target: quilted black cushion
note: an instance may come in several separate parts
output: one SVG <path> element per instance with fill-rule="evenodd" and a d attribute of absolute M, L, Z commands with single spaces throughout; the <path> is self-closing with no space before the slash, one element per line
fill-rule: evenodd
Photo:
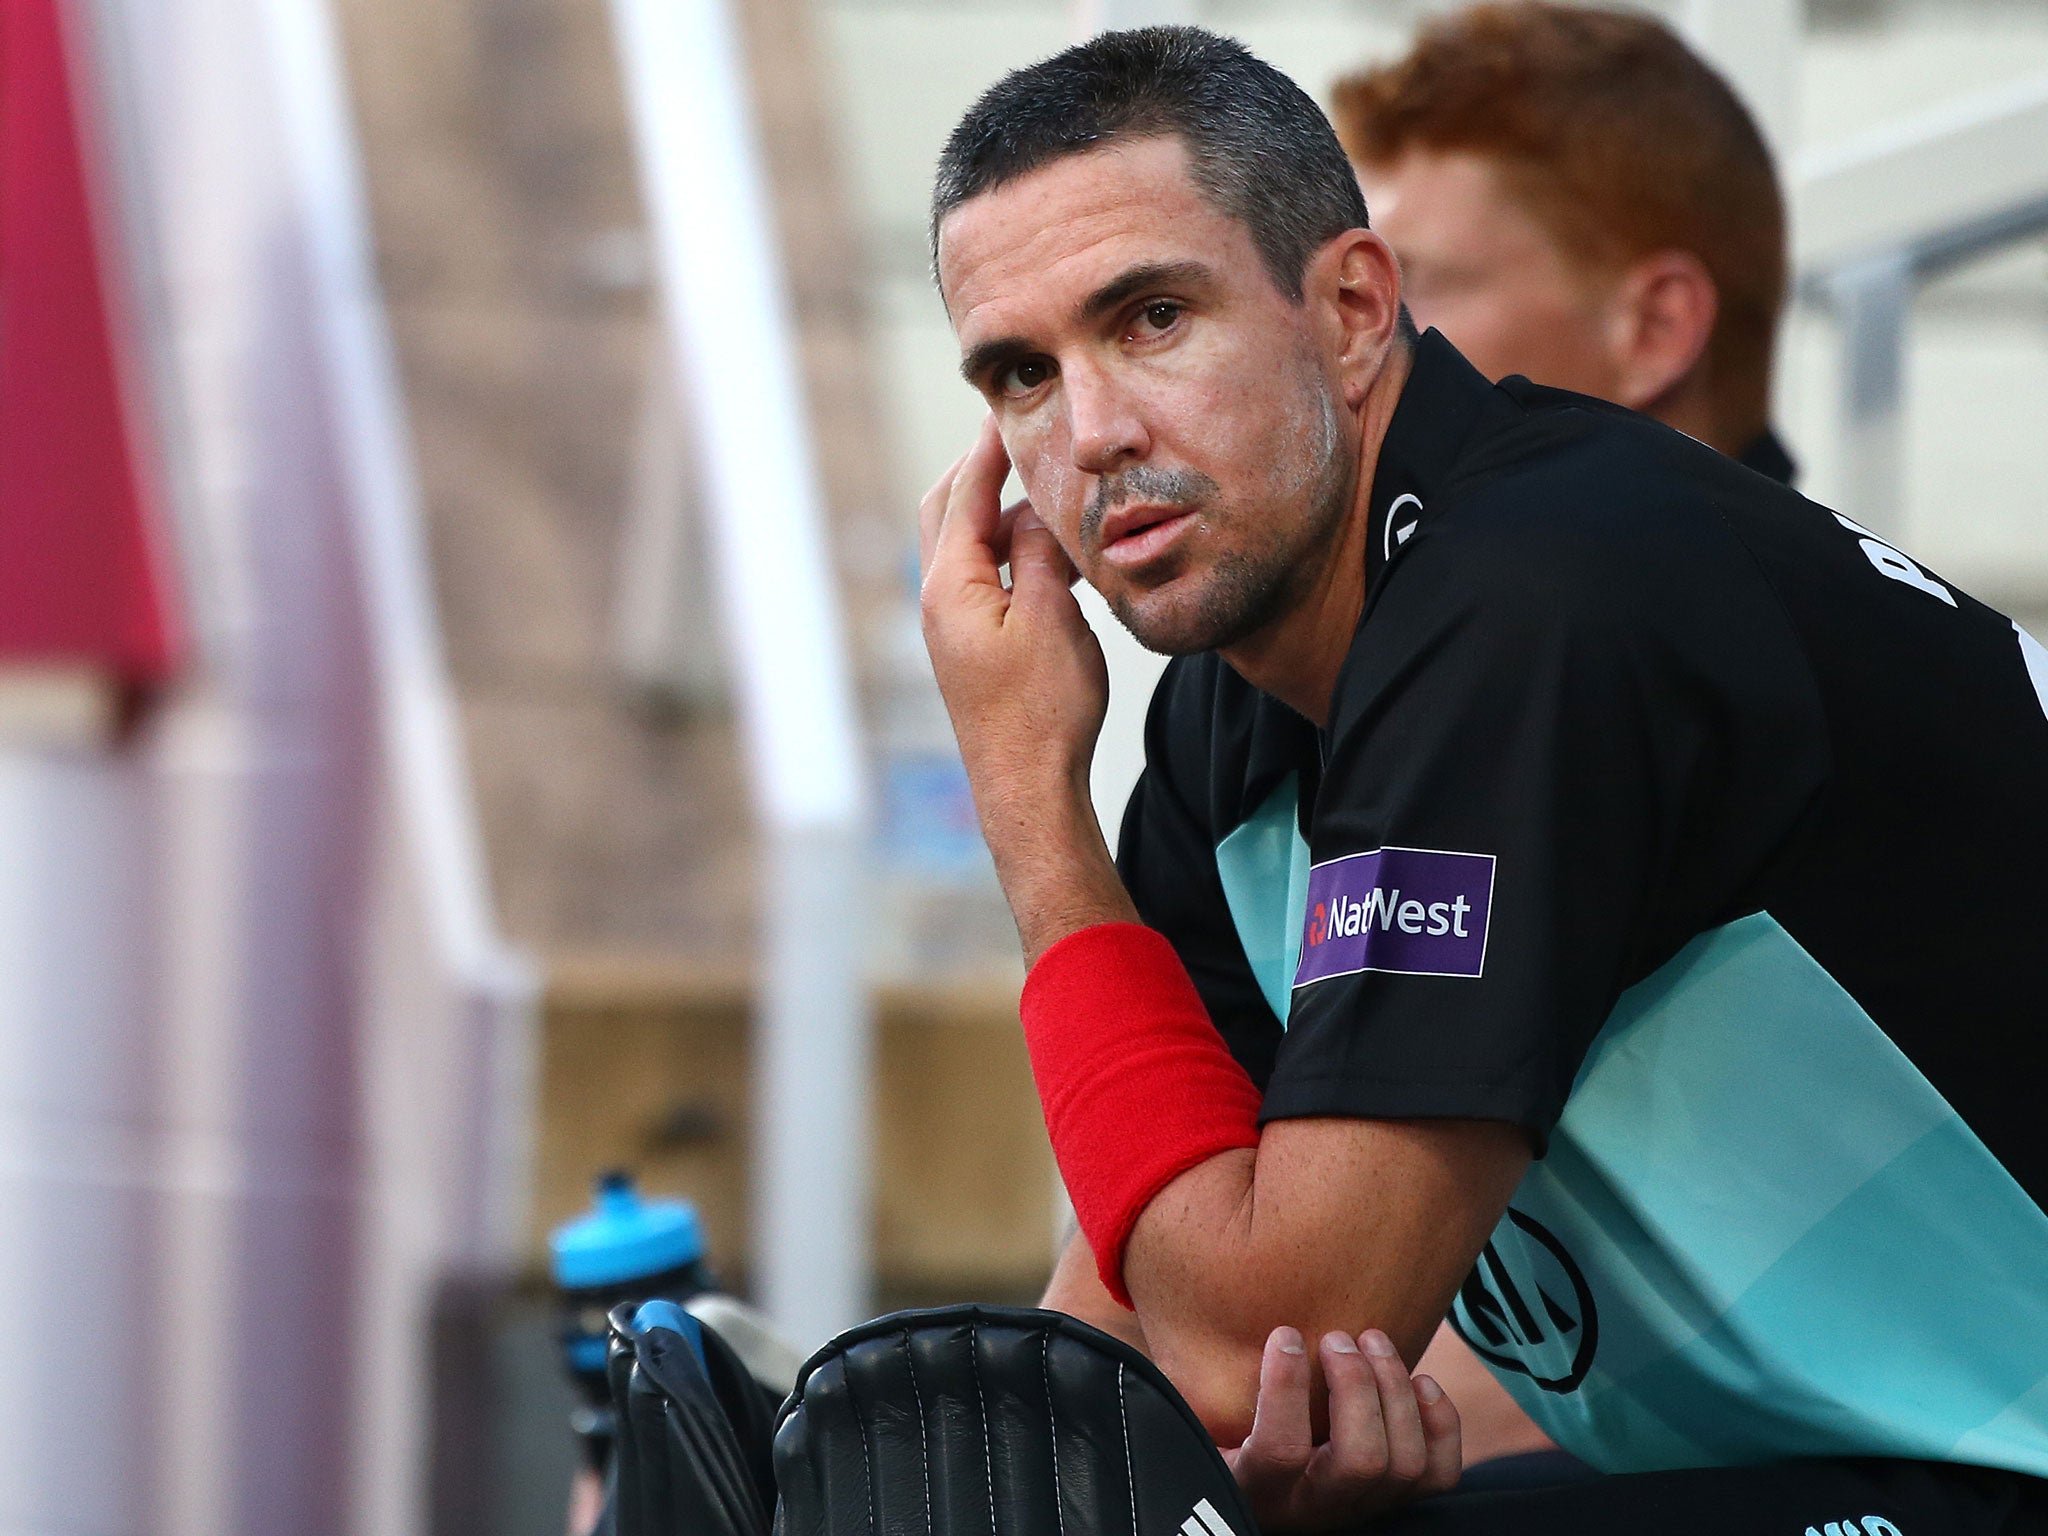
<path fill-rule="evenodd" d="M 964 1306 L 886 1316 L 844 1333 L 807 1363 L 776 1424 L 772 1461 L 781 1499 L 775 1519 L 776 1536 L 1258 1536 L 1230 1473 L 1195 1416 L 1156 1367 L 1129 1346 L 1064 1314 L 1036 1310 Z"/>

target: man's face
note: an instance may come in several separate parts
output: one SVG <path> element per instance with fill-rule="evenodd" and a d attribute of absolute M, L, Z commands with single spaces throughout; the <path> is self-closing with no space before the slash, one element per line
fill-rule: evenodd
<path fill-rule="evenodd" d="M 1616 278 L 1575 261 L 1528 211 L 1490 158 L 1475 153 L 1415 148 L 1386 165 L 1361 168 L 1360 176 L 1374 224 L 1400 257 L 1406 301 L 1419 329 L 1437 328 L 1491 380 L 1522 373 L 1536 382 L 1611 399 L 1621 383 L 1610 343 Z"/>
<path fill-rule="evenodd" d="M 1308 310 L 1276 288 L 1245 225 L 1212 206 L 1193 185 L 1181 140 L 1152 137 L 1071 155 L 959 206 L 941 225 L 939 275 L 969 381 L 986 397 L 1035 512 L 1140 643 L 1171 655 L 1223 648 L 1265 626 L 1308 579 L 1348 496 L 1354 425 L 1342 409 Z"/>

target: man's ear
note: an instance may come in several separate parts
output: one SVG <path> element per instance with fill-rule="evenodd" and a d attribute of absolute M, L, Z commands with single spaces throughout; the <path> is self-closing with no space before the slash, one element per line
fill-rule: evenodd
<path fill-rule="evenodd" d="M 1384 240 L 1369 229 L 1352 229 L 1332 239 L 1312 258 L 1305 273 L 1304 301 L 1318 306 L 1346 404 L 1358 407 L 1379 375 L 1398 333 L 1401 282 L 1397 258 Z"/>
<path fill-rule="evenodd" d="M 1652 252 L 1631 264 L 1623 273 L 1615 298 L 1610 339 L 1616 370 L 1615 402 L 1654 415 L 1660 403 L 1697 380 L 1718 313 L 1718 292 L 1713 279 L 1697 255 L 1676 249 Z"/>

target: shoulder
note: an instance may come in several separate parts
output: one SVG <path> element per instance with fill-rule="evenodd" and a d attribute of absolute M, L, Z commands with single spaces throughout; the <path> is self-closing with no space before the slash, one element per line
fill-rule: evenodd
<path fill-rule="evenodd" d="M 1441 507 L 1387 572 L 1386 595 L 1459 601 L 1483 609 L 1494 621 L 1515 626 L 1671 629 L 1709 620 L 1713 606 L 1737 593 L 1763 600 L 1768 587 L 1739 530 L 1754 516 L 1802 518 L 1824 515 L 1803 498 L 1683 434 L 1609 404 L 1514 381 L 1511 385 L 1524 413 L 1477 448 L 1443 489 Z"/>
<path fill-rule="evenodd" d="M 1749 547 L 1744 530 L 1758 519 L 1825 517 L 1804 499 L 1681 434 L 1615 408 L 1530 386 L 1530 408 L 1477 445 L 1441 487 L 1417 532 L 1395 556 L 1372 591 L 1346 666 L 1338 714 L 1353 722 L 1427 677 L 1429 697 L 1451 683 L 1463 694 L 1502 696 L 1502 708 L 1523 707 L 1536 687 L 1606 708 L 1626 693 L 1645 706 L 1767 701 L 1776 714 L 1788 689 L 1804 696 L 1808 664 L 1775 589 Z"/>

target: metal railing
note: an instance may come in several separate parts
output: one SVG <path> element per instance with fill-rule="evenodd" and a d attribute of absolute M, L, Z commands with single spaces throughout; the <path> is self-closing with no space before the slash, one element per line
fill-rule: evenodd
<path fill-rule="evenodd" d="M 1795 161 L 1790 175 L 1800 295 L 1829 309 L 1842 330 L 1843 351 L 1838 413 L 1844 475 L 1842 502 L 1863 523 L 1887 538 L 1904 532 L 1905 374 L 1912 301 L 1919 287 L 1964 264 L 2048 231 L 2048 77 L 2035 77 L 1901 121 Z"/>

